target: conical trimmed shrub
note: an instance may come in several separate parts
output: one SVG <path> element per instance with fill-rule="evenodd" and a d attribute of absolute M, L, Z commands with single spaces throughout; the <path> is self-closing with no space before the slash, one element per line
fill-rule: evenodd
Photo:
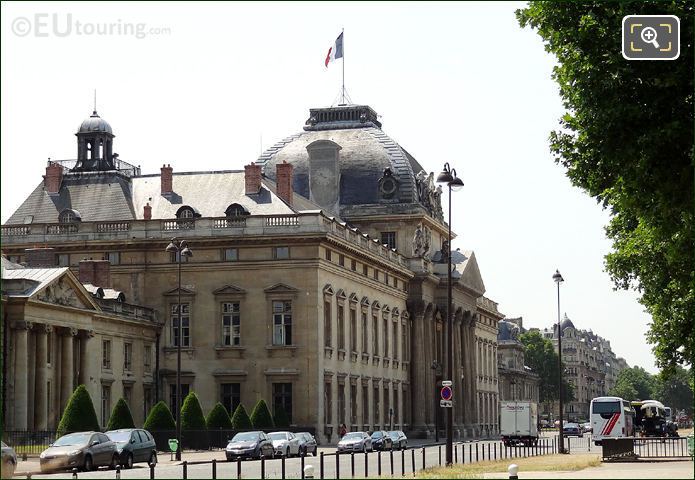
<path fill-rule="evenodd" d="M 273 420 L 267 405 L 263 399 L 260 399 L 255 406 L 250 417 L 253 427 L 259 429 L 266 429 L 273 428 L 274 426 Z"/>
<path fill-rule="evenodd" d="M 235 430 L 248 430 L 253 428 L 251 420 L 246 411 L 244 406 L 240 403 L 235 410 L 231 420 L 232 424 L 232 428 Z"/>
<path fill-rule="evenodd" d="M 129 407 L 124 399 L 120 398 L 113 409 L 106 428 L 108 430 L 113 430 L 129 428 L 135 428 L 134 422 Z"/>
<path fill-rule="evenodd" d="M 198 398 L 195 392 L 191 391 L 184 400 L 181 410 L 181 427 L 182 431 L 191 430 L 206 430 L 206 420 L 204 415 Z"/>
<path fill-rule="evenodd" d="M 275 413 L 273 417 L 274 423 L 276 427 L 290 427 L 290 422 L 287 413 L 283 407 L 279 406 L 275 409 Z"/>
<path fill-rule="evenodd" d="M 232 429 L 232 423 L 228 412 L 222 404 L 218 402 L 209 413 L 206 419 L 206 425 L 209 430 L 228 429 Z"/>
<path fill-rule="evenodd" d="M 82 384 L 75 389 L 68 402 L 59 423 L 57 431 L 57 436 L 59 437 L 68 433 L 83 431 L 99 431 L 100 428 L 96 413 L 90 396 L 84 384 Z"/>
<path fill-rule="evenodd" d="M 164 401 L 158 401 L 152 408 L 143 426 L 144 429 L 149 431 L 176 430 L 176 423 L 168 406 Z"/>

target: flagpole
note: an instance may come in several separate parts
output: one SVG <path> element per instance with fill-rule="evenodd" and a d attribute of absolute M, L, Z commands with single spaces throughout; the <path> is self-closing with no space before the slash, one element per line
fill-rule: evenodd
<path fill-rule="evenodd" d="M 342 99 L 341 103 L 345 105 L 345 80 L 344 82 L 345 76 L 345 56 L 344 51 L 345 53 L 344 32 L 344 27 L 341 31 L 342 41 L 342 61 L 343 59 L 342 68 L 342 82 L 341 99 Z"/>

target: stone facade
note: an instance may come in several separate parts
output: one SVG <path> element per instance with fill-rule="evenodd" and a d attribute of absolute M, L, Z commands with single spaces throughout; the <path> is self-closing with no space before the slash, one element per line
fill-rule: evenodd
<path fill-rule="evenodd" d="M 511 401 L 518 400 L 539 403 L 539 376 L 525 365 L 524 350 L 523 344 L 519 340 L 519 335 L 525 331 L 523 327 L 523 318 L 506 318 L 498 323 L 498 362 L 499 384 L 499 395 L 501 401 Z"/>

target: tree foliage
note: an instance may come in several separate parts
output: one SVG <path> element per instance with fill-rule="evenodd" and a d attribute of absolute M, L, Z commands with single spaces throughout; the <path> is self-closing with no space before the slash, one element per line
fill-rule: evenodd
<path fill-rule="evenodd" d="M 184 400 L 181 410 L 181 427 L 182 431 L 198 431 L 206 429 L 206 420 L 198 398 L 195 392 L 191 391 Z"/>
<path fill-rule="evenodd" d="M 128 405 L 124 399 L 120 398 L 113 409 L 106 428 L 108 430 L 115 430 L 129 428 L 135 428 L 134 421 Z"/>
<path fill-rule="evenodd" d="M 144 424 L 143 428 L 149 431 L 176 430 L 176 423 L 168 406 L 164 401 L 158 401 L 152 408 Z"/>
<path fill-rule="evenodd" d="M 657 399 L 655 393 L 656 382 L 654 376 L 640 367 L 636 366 L 631 368 L 627 368 L 620 371 L 616 380 L 616 385 L 607 393 L 611 396 L 615 396 L 620 397 L 626 400 L 640 400 Z"/>
<path fill-rule="evenodd" d="M 674 369 L 660 372 L 656 377 L 655 393 L 655 397 L 661 401 L 665 406 L 669 406 L 676 411 L 685 410 L 688 415 L 692 414 L 693 410 L 693 390 L 691 385 L 692 377 L 692 372 L 680 367 Z"/>
<path fill-rule="evenodd" d="M 231 420 L 232 422 L 232 428 L 235 430 L 245 430 L 253 428 L 252 422 L 243 405 L 240 403 L 235 410 Z"/>
<path fill-rule="evenodd" d="M 259 429 L 266 429 L 274 427 L 273 419 L 266 403 L 263 399 L 260 399 L 255 406 L 250 417 L 253 427 Z"/>
<path fill-rule="evenodd" d="M 224 429 L 232 429 L 232 423 L 228 412 L 224 406 L 219 402 L 218 402 L 208 414 L 206 421 L 207 428 L 211 430 Z"/>
<path fill-rule="evenodd" d="M 605 258 L 605 266 L 616 286 L 623 289 L 636 288 L 641 294 L 640 300 L 653 319 L 646 339 L 651 343 L 659 366 L 666 369 L 692 360 L 695 331 L 692 327 L 695 308 L 693 253 L 695 223 L 693 211 L 694 185 L 693 170 L 693 2 L 678 1 L 578 2 L 531 1 L 526 8 L 516 11 L 520 26 L 536 28 L 544 41 L 546 50 L 559 59 L 553 74 L 567 112 L 560 120 L 561 129 L 550 134 L 550 148 L 557 162 L 564 166 L 571 181 L 611 211 L 612 216 L 606 231 L 614 245 Z M 621 54 L 621 22 L 627 14 L 674 14 L 681 19 L 681 56 L 675 61 L 626 61 Z"/>
<path fill-rule="evenodd" d="M 283 407 L 279 406 L 275 409 L 275 412 L 273 418 L 276 427 L 290 427 L 290 421 L 286 411 Z"/>
<path fill-rule="evenodd" d="M 558 357 L 551 340 L 544 338 L 539 331 L 534 330 L 521 334 L 519 338 L 524 347 L 524 356 L 526 365 L 530 367 L 540 378 L 539 387 L 539 401 L 542 403 L 547 403 L 559 400 L 558 383 Z M 574 386 L 563 377 L 563 401 L 568 402 L 574 400 Z"/>
<path fill-rule="evenodd" d="M 57 429 L 57 436 L 59 437 L 71 432 L 88 431 L 99 431 L 100 427 L 94 407 L 90 396 L 84 384 L 82 384 L 75 389 L 68 402 L 62 416 Z"/>

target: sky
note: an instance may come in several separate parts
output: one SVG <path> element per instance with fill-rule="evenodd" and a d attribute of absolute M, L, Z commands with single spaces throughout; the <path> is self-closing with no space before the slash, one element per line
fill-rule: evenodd
<path fill-rule="evenodd" d="M 1 3 L 1 215 L 3 223 L 42 180 L 47 160 L 76 158 L 76 132 L 82 120 L 91 114 L 96 90 L 98 112 L 115 130 L 114 150 L 122 160 L 141 166 L 143 173 L 157 173 L 164 162 L 178 171 L 240 169 L 282 137 L 301 131 L 309 108 L 336 104 L 344 66 L 346 87 L 353 103 L 368 104 L 380 114 L 384 132 L 408 150 L 429 171 L 439 172 L 447 161 L 464 181 L 464 190 L 453 194 L 452 227 L 458 235 L 453 248 L 474 249 L 486 288 L 486 296 L 499 303 L 499 309 L 509 317 L 523 316 L 525 327 L 550 327 L 557 319 L 556 286 L 551 277 L 558 268 L 566 281 L 561 286 L 561 308 L 578 328 L 590 329 L 609 340 L 616 355 L 656 373 L 652 352 L 644 337 L 650 319 L 634 292 L 615 291 L 602 262 L 612 245 L 603 232 L 610 216 L 595 201 L 568 181 L 561 166 L 555 164 L 548 148 L 548 138 L 564 111 L 556 84 L 550 79 L 556 59 L 545 51 L 537 32 L 520 28 L 514 14 L 521 2 L 411 3 L 310 3 L 274 4 L 232 3 L 75 3 Z M 343 28 L 345 58 L 324 67 L 325 54 Z"/>

